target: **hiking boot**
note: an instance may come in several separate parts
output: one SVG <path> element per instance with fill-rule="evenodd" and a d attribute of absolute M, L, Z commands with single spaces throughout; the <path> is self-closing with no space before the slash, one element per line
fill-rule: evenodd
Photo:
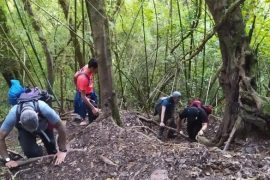
<path fill-rule="evenodd" d="M 161 140 L 163 137 L 164 128 L 161 127 L 159 130 L 157 137 L 157 138 Z"/>

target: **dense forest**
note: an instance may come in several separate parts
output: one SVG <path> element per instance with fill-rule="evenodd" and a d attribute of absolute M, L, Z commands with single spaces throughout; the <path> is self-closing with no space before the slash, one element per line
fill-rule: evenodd
<path fill-rule="evenodd" d="M 159 97 L 168 96 L 175 90 L 182 92 L 182 97 L 179 109 L 183 109 L 191 99 L 199 98 L 206 104 L 211 104 L 214 108 L 212 113 L 219 123 L 212 137 L 201 139 L 201 143 L 210 146 L 223 147 L 236 131 L 243 137 L 262 135 L 266 137 L 269 133 L 270 125 L 270 78 L 270 25 L 270 0 L 264 0 L 106 0 L 60 0 L 56 1 L 40 0 L 0 0 L 0 68 L 1 76 L 0 87 L 3 91 L 0 95 L 0 115 L 3 120 L 10 108 L 7 99 L 11 79 L 19 79 L 24 86 L 37 86 L 54 95 L 53 108 L 62 114 L 73 110 L 73 101 L 76 87 L 73 80 L 74 74 L 88 62 L 90 58 L 95 57 L 99 63 L 98 74 L 95 79 L 95 90 L 101 100 L 99 106 L 104 114 L 111 115 L 113 120 L 119 125 L 123 127 L 126 121 L 122 118 L 124 110 L 143 114 L 146 120 L 151 119 L 155 104 Z"/>

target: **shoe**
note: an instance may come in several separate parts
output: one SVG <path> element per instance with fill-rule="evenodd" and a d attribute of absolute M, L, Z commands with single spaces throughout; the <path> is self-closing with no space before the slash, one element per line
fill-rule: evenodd
<path fill-rule="evenodd" d="M 87 121 L 82 121 L 80 124 L 80 126 L 85 126 L 89 124 Z"/>

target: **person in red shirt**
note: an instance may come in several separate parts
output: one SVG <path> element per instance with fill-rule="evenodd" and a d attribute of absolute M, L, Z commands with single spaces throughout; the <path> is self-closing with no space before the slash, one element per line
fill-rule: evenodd
<path fill-rule="evenodd" d="M 76 85 L 76 92 L 74 102 L 74 112 L 80 115 L 82 121 L 80 125 L 87 125 L 88 123 L 86 120 L 85 122 L 86 115 L 88 112 L 88 118 L 90 123 L 97 118 L 99 111 L 97 107 L 97 97 L 94 91 L 94 76 L 98 69 L 98 64 L 96 59 L 92 58 L 82 69 L 77 72 L 76 73 L 74 77 Z"/>

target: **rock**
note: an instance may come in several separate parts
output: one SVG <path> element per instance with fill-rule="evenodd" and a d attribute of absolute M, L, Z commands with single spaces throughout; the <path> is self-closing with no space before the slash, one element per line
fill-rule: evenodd
<path fill-rule="evenodd" d="M 154 171 L 151 175 L 150 180 L 169 180 L 168 173 L 168 172 L 169 171 L 165 170 L 158 169 Z"/>

